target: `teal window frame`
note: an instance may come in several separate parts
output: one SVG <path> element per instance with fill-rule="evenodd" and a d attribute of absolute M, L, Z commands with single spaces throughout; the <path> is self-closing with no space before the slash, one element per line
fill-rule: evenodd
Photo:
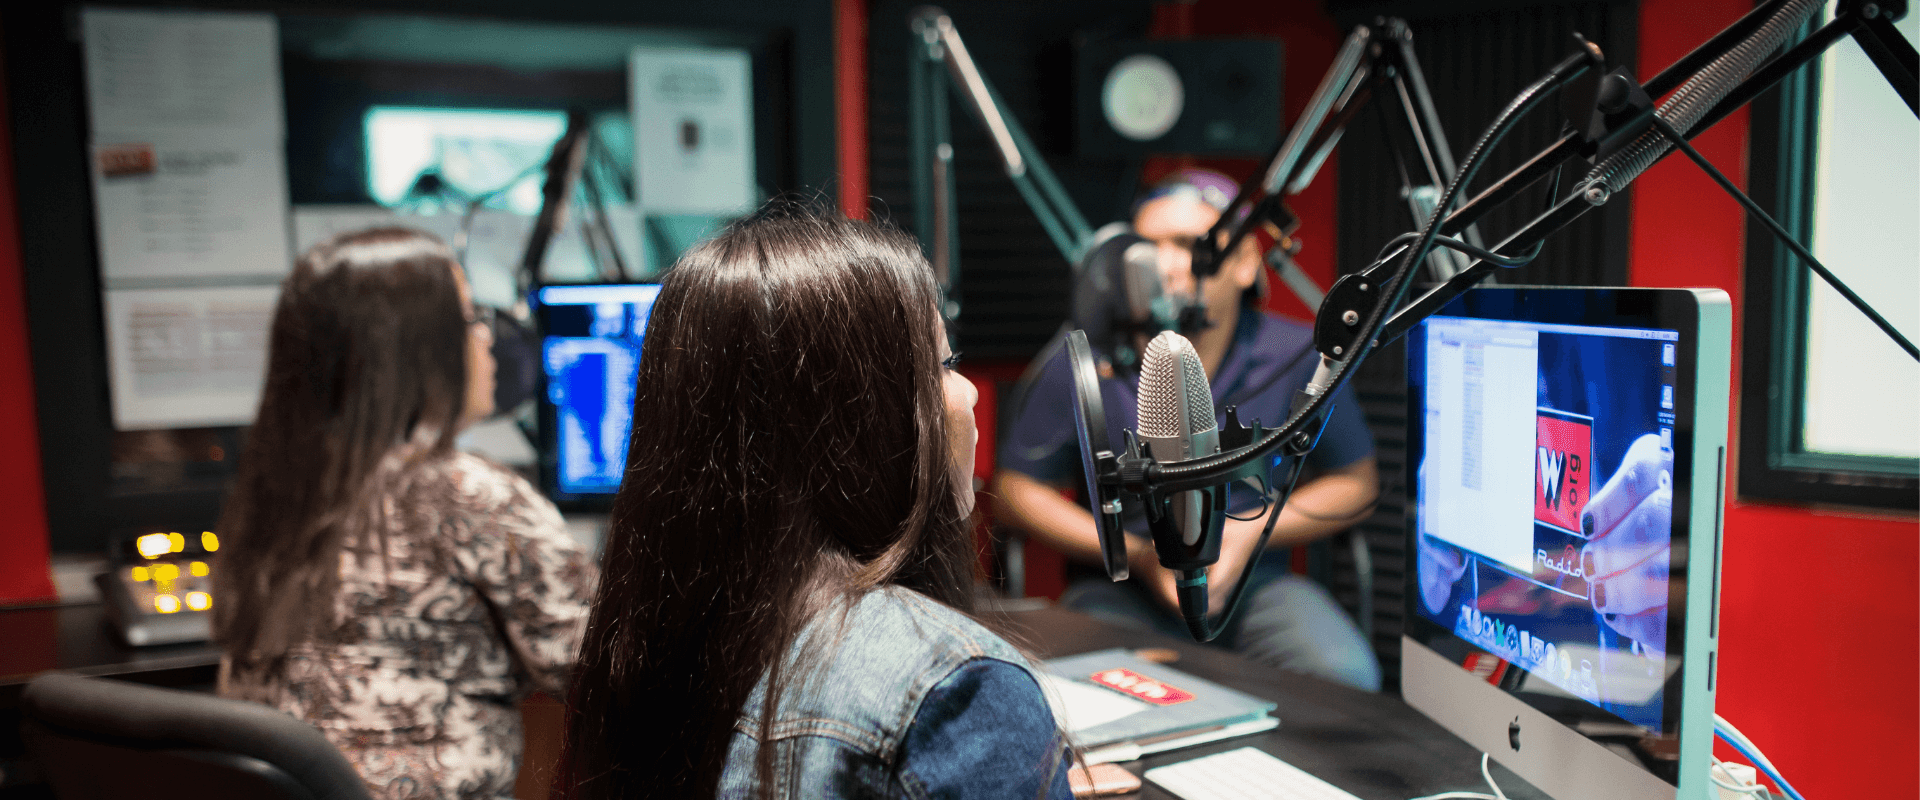
<path fill-rule="evenodd" d="M 1920 505 L 1920 458 L 1817 452 L 1804 447 L 1807 378 L 1806 369 L 1811 271 L 1762 225 L 1747 225 L 1743 302 L 1742 365 L 1737 492 L 1741 499 L 1913 511 Z M 1748 193 L 1802 243 L 1812 240 L 1815 191 L 1820 63 L 1818 59 L 1792 74 L 1752 105 Z M 1837 47 L 1855 46 L 1843 41 Z"/>

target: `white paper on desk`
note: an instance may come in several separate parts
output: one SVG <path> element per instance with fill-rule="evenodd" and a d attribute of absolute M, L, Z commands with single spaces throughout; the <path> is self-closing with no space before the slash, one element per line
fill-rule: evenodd
<path fill-rule="evenodd" d="M 1057 721 L 1070 732 L 1086 730 L 1153 708 L 1149 704 L 1108 689 L 1042 672 L 1036 672 Z"/>
<path fill-rule="evenodd" d="M 278 287 L 231 287 L 108 290 L 105 298 L 114 423 L 118 430 L 246 424 L 254 417 L 263 382 L 269 329 Z"/>
<path fill-rule="evenodd" d="M 636 200 L 651 213 L 724 215 L 746 213 L 757 201 L 759 192 L 755 179 L 751 70 L 751 57 L 746 50 L 638 47 L 630 53 L 630 108 L 635 138 Z"/>
<path fill-rule="evenodd" d="M 284 134 L 284 115 L 276 20 L 272 14 L 147 11 L 84 8 L 81 19 L 90 119 L 96 143 L 104 141 L 103 133 L 137 132 L 145 136 L 218 130 L 254 145 L 278 147 Z"/>
<path fill-rule="evenodd" d="M 245 144 L 227 136 L 177 137 L 161 141 L 128 137 L 94 147 L 91 168 L 102 270 L 110 288 L 213 276 L 279 276 L 289 271 L 291 258 L 287 246 L 287 194 L 283 149 L 277 141 L 270 146 Z"/>

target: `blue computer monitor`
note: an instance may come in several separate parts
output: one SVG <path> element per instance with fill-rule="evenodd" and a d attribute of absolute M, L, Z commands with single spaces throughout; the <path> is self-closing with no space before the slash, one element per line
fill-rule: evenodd
<path fill-rule="evenodd" d="M 542 488 L 561 506 L 578 509 L 605 508 L 622 481 L 632 420 L 632 402 L 643 337 L 660 286 L 656 284 L 553 285 L 539 289 L 533 297 L 541 335 L 542 386 L 540 407 Z"/>
<path fill-rule="evenodd" d="M 1473 289 L 1421 324 L 1407 336 L 1409 412 L 1409 554 L 1402 674 L 1403 696 L 1415 706 L 1557 799 L 1706 797 L 1712 724 L 1719 530 L 1730 373 L 1730 317 L 1727 296 L 1716 290 L 1504 288 Z"/>

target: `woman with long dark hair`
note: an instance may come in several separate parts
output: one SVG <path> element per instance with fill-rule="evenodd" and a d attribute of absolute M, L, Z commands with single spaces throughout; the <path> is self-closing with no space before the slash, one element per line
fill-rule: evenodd
<path fill-rule="evenodd" d="M 970 618 L 974 556 L 970 528 L 975 389 L 950 366 L 931 269 L 910 237 L 885 227 L 776 206 L 689 250 L 665 278 L 644 342 L 635 396 L 636 418 L 625 479 L 615 501 L 601 577 L 571 696 L 567 750 L 555 787 L 567 797 L 1068 797 L 1064 746 L 1042 692 L 1020 652 Z"/>
<path fill-rule="evenodd" d="M 272 705 L 313 723 L 354 763 L 376 797 L 398 798 L 511 798 L 521 747 L 519 699 L 534 688 L 560 693 L 576 648 L 596 572 L 549 500 L 505 468 L 452 447 L 459 430 L 492 411 L 493 369 L 488 328 L 476 318 L 464 275 L 443 242 L 417 231 L 389 227 L 339 236 L 304 253 L 282 286 L 270 333 L 267 379 L 236 482 L 221 518 L 214 613 L 216 639 L 224 648 L 220 692 Z"/>

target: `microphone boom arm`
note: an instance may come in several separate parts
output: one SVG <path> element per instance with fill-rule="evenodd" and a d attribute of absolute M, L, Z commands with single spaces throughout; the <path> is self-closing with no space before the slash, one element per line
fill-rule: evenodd
<path fill-rule="evenodd" d="M 972 58 L 949 16 L 939 7 L 925 6 L 915 9 L 910 18 L 915 40 L 909 55 L 910 163 L 914 194 L 916 230 L 931 241 L 927 245 L 944 300 L 943 313 L 949 321 L 958 319 L 960 274 L 957 210 L 948 91 L 954 88 L 987 131 L 1004 170 L 1057 249 L 1069 264 L 1078 265 L 1093 239 L 1093 230 Z"/>
<path fill-rule="evenodd" d="M 1144 457 L 1129 465 L 1126 455 L 1113 459 L 1098 478 L 1102 497 L 1111 493 L 1149 494 L 1216 485 L 1264 470 L 1268 459 L 1284 445 L 1292 454 L 1310 452 L 1318 427 L 1310 421 L 1321 416 L 1329 400 L 1371 350 L 1398 338 L 1494 271 L 1494 262 L 1476 258 L 1469 267 L 1400 309 L 1386 303 L 1377 284 L 1373 291 L 1374 308 L 1341 307 L 1333 293 L 1319 311 L 1319 319 L 1343 320 L 1351 312 L 1362 314 L 1374 334 L 1337 357 L 1325 356 L 1317 381 L 1332 376 L 1317 394 L 1278 428 L 1263 430 L 1255 440 L 1240 449 L 1228 449 L 1209 457 L 1162 463 Z M 1908 99 L 1898 66 L 1913 63 L 1913 49 L 1901 37 L 1889 42 L 1865 15 L 1865 4 L 1848 0 L 1836 18 L 1741 81 L 1690 130 L 1676 132 L 1690 140 L 1840 40 L 1864 30 L 1890 55 L 1874 63 L 1891 62 L 1895 68 L 1881 67 L 1894 89 Z M 1578 132 L 1570 132 L 1437 223 L 1437 234 L 1455 233 L 1581 153 L 1582 145 Z M 1686 71 L 1711 62 L 1734 47 L 1788 3 L 1777 0 L 1756 9 L 1640 87 L 1650 96 L 1676 87 Z M 1608 198 L 1583 186 L 1563 198 L 1549 197 L 1553 205 L 1491 250 L 1515 259 Z M 1347 278 L 1371 277 L 1375 281 L 1398 279 L 1396 295 L 1405 289 L 1407 244 L 1389 249 L 1372 267 Z M 1879 5 L 1881 23 L 1899 19 L 1905 13 L 1904 2 Z M 1387 276 L 1393 263 L 1403 262 L 1397 273 Z M 1374 321 L 1390 310 L 1393 314 L 1381 323 Z"/>
<path fill-rule="evenodd" d="M 1456 174 L 1451 152 L 1413 48 L 1411 32 L 1401 19 L 1389 18 L 1353 28 L 1295 124 L 1256 174 L 1258 180 L 1248 179 L 1205 237 L 1195 241 L 1193 261 L 1196 277 L 1212 274 L 1225 253 L 1231 253 L 1260 225 L 1270 223 L 1289 236 L 1298 223 L 1281 198 L 1304 191 L 1341 138 L 1347 126 L 1379 96 L 1386 100 L 1378 109 L 1398 117 L 1398 124 L 1386 125 L 1394 145 L 1389 148 L 1401 176 L 1402 192 L 1415 226 L 1425 226 L 1441 190 Z M 1435 253 L 1428 264 L 1437 279 L 1450 276 L 1466 265 L 1454 253 Z M 1478 231 L 1466 225 L 1463 239 L 1476 246 L 1481 244 Z M 1291 251 L 1291 242 L 1283 238 L 1283 249 Z M 1410 164 L 1407 153 L 1416 155 Z"/>

